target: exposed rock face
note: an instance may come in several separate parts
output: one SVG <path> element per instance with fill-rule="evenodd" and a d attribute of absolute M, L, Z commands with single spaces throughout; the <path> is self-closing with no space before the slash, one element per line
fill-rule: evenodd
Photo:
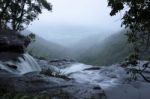
<path fill-rule="evenodd" d="M 57 99 L 62 99 L 61 97 L 62 95 L 66 98 L 62 98 L 65 99 L 106 99 L 105 95 L 103 91 L 99 86 L 89 84 L 79 83 L 78 83 L 74 80 L 67 81 L 63 79 L 54 77 L 50 77 L 34 72 L 36 73 L 29 73 L 21 76 L 12 74 L 9 74 L 8 72 L 0 70 L 0 77 L 1 81 L 0 86 L 0 90 L 4 92 L 18 93 L 31 94 L 39 94 L 43 93 L 47 94 L 51 97 L 57 97 Z"/>
<path fill-rule="evenodd" d="M 13 60 L 19 56 L 20 54 L 24 53 L 26 48 L 30 42 L 31 41 L 27 38 L 23 36 L 17 32 L 10 30 L 0 30 L 0 60 L 2 61 Z"/>

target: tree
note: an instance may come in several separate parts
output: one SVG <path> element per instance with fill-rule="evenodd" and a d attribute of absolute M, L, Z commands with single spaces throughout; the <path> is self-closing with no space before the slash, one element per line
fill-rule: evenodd
<path fill-rule="evenodd" d="M 147 49 L 150 45 L 150 0 L 108 0 L 108 6 L 112 8 L 111 9 L 110 15 L 113 16 L 115 15 L 122 10 L 126 11 L 125 12 L 125 13 L 122 18 L 122 26 L 125 26 L 125 28 L 129 28 L 131 31 L 127 33 L 129 43 L 133 43 L 135 48 L 135 52 L 136 51 L 140 50 L 137 48 L 141 46 L 138 44 L 142 44 L 146 45 Z"/>
<path fill-rule="evenodd" d="M 42 10 L 43 8 L 48 10 L 51 11 L 52 9 L 52 7 L 50 3 L 49 3 L 45 0 L 0 0 L 0 27 L 1 29 L 5 29 L 9 27 L 7 26 L 10 25 L 10 26 L 13 30 L 18 31 L 22 30 L 27 26 L 34 20 L 38 17 L 38 15 L 42 13 Z"/>
<path fill-rule="evenodd" d="M 134 53 L 128 58 L 129 64 L 136 65 L 137 63 L 137 59 L 139 59 L 140 52 L 144 49 L 140 47 L 142 47 L 145 46 L 147 50 L 150 46 L 150 0 L 108 0 L 108 6 L 112 8 L 111 9 L 110 15 L 113 16 L 120 12 L 120 11 L 124 10 L 125 12 L 125 13 L 122 18 L 122 26 L 126 26 L 124 27 L 130 29 L 127 34 L 129 43 L 132 43 L 134 47 Z M 138 70 L 134 68 L 134 67 L 130 69 L 131 71 L 134 75 L 139 74 L 147 81 L 150 82 L 143 74 L 143 73 L 148 67 L 150 63 L 149 62 L 143 65 L 144 68 L 142 70 Z"/>

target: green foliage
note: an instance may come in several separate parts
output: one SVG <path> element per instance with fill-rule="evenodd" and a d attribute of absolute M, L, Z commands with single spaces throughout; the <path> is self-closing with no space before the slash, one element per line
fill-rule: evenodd
<path fill-rule="evenodd" d="M 27 37 L 30 41 L 30 42 L 34 42 L 36 39 L 36 35 L 34 33 L 30 33 Z"/>
<path fill-rule="evenodd" d="M 0 0 L 0 28 L 3 29 L 9 28 L 7 27 L 8 23 L 12 24 L 11 25 L 11 28 L 14 30 L 19 31 L 24 29 L 27 24 L 27 26 L 29 25 L 31 21 L 35 20 L 40 13 L 42 13 L 42 9 L 44 8 L 48 10 L 52 10 L 52 6 L 46 1 L 48 0 Z"/>
<path fill-rule="evenodd" d="M 35 40 L 34 42 L 30 43 L 30 45 L 28 47 L 28 52 L 33 56 L 39 59 L 44 59 L 45 61 L 45 59 L 49 60 L 56 59 L 67 59 L 72 57 L 70 56 L 72 56 L 70 51 L 65 47 L 60 45 L 46 40 L 36 35 Z"/>
<path fill-rule="evenodd" d="M 146 45 L 144 46 L 149 47 L 150 41 L 150 12 L 149 14 L 150 8 L 150 1 L 148 0 L 108 0 L 108 6 L 110 6 L 112 10 L 111 11 L 110 15 L 112 16 L 116 15 L 116 13 L 120 12 L 118 11 L 124 10 L 126 11 L 122 18 L 122 26 L 126 26 L 125 27 L 130 29 L 131 31 L 127 33 L 129 43 L 133 43 L 137 48 L 142 45 Z"/>
<path fill-rule="evenodd" d="M 125 35 L 127 30 L 123 30 L 119 32 L 111 35 L 99 43 L 92 43 L 94 44 L 90 47 L 86 49 L 80 49 L 77 53 L 77 60 L 84 63 L 92 65 L 100 66 L 104 65 L 103 66 L 115 64 L 121 62 L 125 61 L 124 60 L 129 58 L 130 54 L 138 54 L 139 56 L 139 51 L 136 47 L 134 50 L 133 44 L 128 43 L 128 37 Z M 147 50 L 140 53 L 140 57 L 137 58 L 140 58 L 142 60 L 148 60 L 150 52 L 150 50 Z M 139 47 L 144 49 L 144 45 L 143 45 Z M 136 50 L 136 53 L 133 51 Z"/>
<path fill-rule="evenodd" d="M 49 76 L 60 78 L 64 79 L 65 80 L 70 80 L 72 79 L 67 76 L 68 75 L 63 74 L 60 72 L 59 71 L 57 72 L 50 69 L 48 69 L 44 71 L 41 71 L 41 75 L 42 74 Z"/>
<path fill-rule="evenodd" d="M 135 66 L 137 64 L 137 60 L 141 58 L 139 57 L 142 52 L 146 50 L 141 47 L 141 46 L 145 46 L 148 51 L 150 46 L 150 0 L 108 0 L 108 6 L 110 6 L 112 10 L 111 9 L 110 15 L 112 16 L 116 15 L 119 11 L 124 10 L 125 10 L 125 13 L 122 18 L 122 26 L 125 26 L 125 28 L 129 28 L 130 30 L 131 31 L 127 33 L 129 43 L 133 44 L 134 54 L 130 55 L 129 59 L 128 57 L 128 61 L 131 65 Z M 137 74 L 137 72 L 133 72 L 136 70 L 132 69 L 131 70 L 133 74 Z"/>
<path fill-rule="evenodd" d="M 127 68 L 127 73 L 131 75 L 130 76 L 128 80 L 133 81 L 138 80 L 139 75 L 140 76 L 146 81 L 150 83 L 150 78 L 147 76 L 143 74 L 146 74 L 145 70 L 148 68 L 149 68 L 150 64 L 149 66 L 150 63 L 148 62 L 145 63 L 141 66 L 143 67 L 136 68 L 138 65 L 138 60 L 135 66 L 135 64 L 131 64 L 130 63 L 131 67 Z"/>
<path fill-rule="evenodd" d="M 139 59 L 139 55 L 136 53 L 132 53 L 134 54 L 130 54 L 130 56 L 125 60 L 127 60 L 127 64 L 132 64 L 130 65 L 136 66 L 138 62 L 136 61 Z"/>
<path fill-rule="evenodd" d="M 117 33 L 116 33 L 110 36 L 99 43 L 93 45 L 92 47 L 88 48 L 89 49 L 83 52 L 85 53 L 80 53 L 79 61 L 83 62 L 87 64 L 96 65 L 100 65 L 98 66 L 105 65 L 103 66 L 109 65 L 116 64 L 116 63 L 124 61 L 125 58 L 129 56 L 129 54 L 133 52 L 133 49 L 132 49 L 130 44 L 128 44 L 127 39 L 128 38 L 124 35 L 126 31 L 124 30 Z"/>

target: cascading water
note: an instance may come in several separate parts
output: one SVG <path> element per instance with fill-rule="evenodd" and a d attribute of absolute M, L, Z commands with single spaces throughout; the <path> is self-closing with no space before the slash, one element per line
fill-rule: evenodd
<path fill-rule="evenodd" d="M 35 71 L 41 71 L 41 68 L 40 67 L 33 57 L 28 54 L 24 54 L 22 59 L 20 56 L 19 60 L 22 61 L 16 65 L 18 66 L 17 70 L 21 72 L 21 74 L 22 74 Z"/>
<path fill-rule="evenodd" d="M 3 69 L 9 72 L 16 74 L 24 74 L 30 72 L 37 71 L 41 71 L 41 69 L 37 62 L 36 61 L 33 57 L 26 53 L 24 54 L 23 55 L 23 56 L 18 58 L 19 61 L 16 62 L 12 61 L 4 62 L 0 62 L 0 69 Z M 14 68 L 13 68 L 8 66 L 14 66 Z"/>

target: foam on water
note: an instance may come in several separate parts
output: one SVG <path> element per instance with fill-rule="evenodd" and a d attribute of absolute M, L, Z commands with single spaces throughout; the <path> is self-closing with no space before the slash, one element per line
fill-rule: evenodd
<path fill-rule="evenodd" d="M 23 55 L 23 56 L 18 58 L 19 61 L 15 62 L 14 61 L 0 62 L 0 68 L 12 73 L 17 74 L 24 74 L 30 72 L 37 71 L 41 71 L 41 68 L 40 67 L 34 58 L 27 53 L 26 53 L 24 54 Z M 6 65 L 10 65 L 18 67 L 16 68 L 12 68 Z"/>

